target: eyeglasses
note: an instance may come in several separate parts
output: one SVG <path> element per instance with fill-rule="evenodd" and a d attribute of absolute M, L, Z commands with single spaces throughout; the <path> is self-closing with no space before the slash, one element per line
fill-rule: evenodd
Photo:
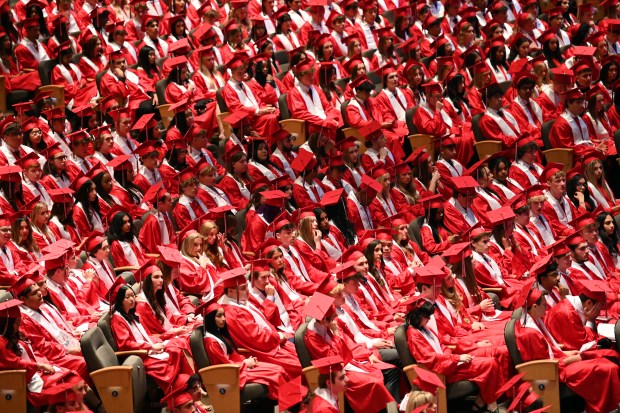
<path fill-rule="evenodd" d="M 67 159 L 67 156 L 65 155 L 61 155 L 63 156 L 59 156 L 51 159 L 56 160 L 62 161 Z"/>

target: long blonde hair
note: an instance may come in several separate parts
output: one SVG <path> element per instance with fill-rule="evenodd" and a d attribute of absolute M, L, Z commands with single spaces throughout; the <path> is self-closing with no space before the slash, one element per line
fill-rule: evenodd
<path fill-rule="evenodd" d="M 409 397 L 406 408 L 406 413 L 410 413 L 416 408 L 429 404 L 435 404 L 435 397 L 431 393 L 423 391 L 412 391 L 409 393 Z"/>
<path fill-rule="evenodd" d="M 198 257 L 191 256 L 190 249 L 193 249 L 193 245 L 195 240 L 200 237 L 204 241 L 204 237 L 200 233 L 196 232 L 188 235 L 183 241 L 181 247 L 181 252 L 184 256 L 189 258 L 193 260 L 197 263 L 199 263 Z"/>
<path fill-rule="evenodd" d="M 203 251 L 207 257 L 212 262 L 215 267 L 219 267 L 223 265 L 224 258 L 220 250 L 218 245 L 217 240 L 211 246 L 207 241 L 207 237 L 210 232 L 214 229 L 218 230 L 219 234 L 219 227 L 212 221 L 205 221 L 202 225 L 200 229 L 200 233 L 203 237 L 204 241 L 203 247 Z"/>
<path fill-rule="evenodd" d="M 298 230 L 299 237 L 311 246 L 312 249 L 314 250 L 316 247 L 314 240 L 314 236 L 312 228 L 312 217 L 307 217 L 301 219 L 299 223 Z"/>

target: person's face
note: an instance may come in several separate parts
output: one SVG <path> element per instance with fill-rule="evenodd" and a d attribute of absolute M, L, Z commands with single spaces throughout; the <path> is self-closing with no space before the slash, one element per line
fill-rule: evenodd
<path fill-rule="evenodd" d="M 327 214 L 324 212 L 320 213 L 319 229 L 324 230 L 329 229 L 329 220 Z"/>
<path fill-rule="evenodd" d="M 387 77 L 387 81 L 386 84 L 388 88 L 388 89 L 393 90 L 398 86 L 398 73 L 396 72 L 392 72 L 394 73 L 390 73 Z"/>
<path fill-rule="evenodd" d="M 527 163 L 530 164 L 534 163 L 536 159 L 537 155 L 537 151 L 536 149 L 532 149 L 524 153 L 521 159 L 522 160 Z"/>
<path fill-rule="evenodd" d="M 151 170 L 157 167 L 158 159 L 158 155 L 155 151 L 141 158 L 143 164 L 146 168 Z"/>
<path fill-rule="evenodd" d="M 475 30 L 473 26 L 469 25 L 468 25 L 467 29 L 464 29 L 464 38 L 466 43 L 472 43 L 475 37 Z"/>
<path fill-rule="evenodd" d="M 586 185 L 586 181 L 585 178 L 581 177 L 576 183 L 576 192 L 584 193 Z"/>
<path fill-rule="evenodd" d="M 102 188 L 106 193 L 110 193 L 112 191 L 113 185 L 113 180 L 111 176 L 107 173 L 103 176 L 101 183 Z"/>
<path fill-rule="evenodd" d="M 163 288 L 164 280 L 161 271 L 156 271 L 151 274 L 151 278 L 153 285 L 153 289 L 155 293 Z"/>
<path fill-rule="evenodd" d="M 345 25 L 345 21 L 341 19 L 337 19 L 339 20 L 333 22 L 332 26 L 334 31 L 338 32 L 336 33 L 341 33 L 344 31 Z"/>
<path fill-rule="evenodd" d="M 47 224 L 49 219 L 50 213 L 47 207 L 47 206 L 43 207 L 42 207 L 36 215 L 35 220 L 35 225 L 39 227 L 42 227 Z M 27 223 L 23 222 L 22 226 Z"/>
<path fill-rule="evenodd" d="M 257 149 L 257 157 L 259 161 L 266 161 L 268 157 L 269 153 L 268 151 L 267 144 L 265 143 L 260 143 Z"/>
<path fill-rule="evenodd" d="M 269 272 L 264 271 L 262 272 L 258 272 L 260 273 L 254 275 L 254 286 L 259 290 L 264 291 L 266 287 L 269 283 Z"/>
<path fill-rule="evenodd" d="M 391 254 L 392 246 L 392 242 L 390 242 L 382 241 L 381 244 L 382 256 L 385 258 L 390 258 Z"/>
<path fill-rule="evenodd" d="M 289 4 L 290 9 L 293 10 L 297 11 L 301 8 L 302 4 L 302 1 L 300 0 L 292 0 Z"/>
<path fill-rule="evenodd" d="M 597 94 L 596 98 L 595 109 L 597 111 L 601 111 L 604 109 L 605 101 L 605 100 L 602 94 Z"/>
<path fill-rule="evenodd" d="M 481 82 L 482 86 L 485 86 L 489 84 L 491 79 L 491 75 L 490 72 L 486 72 L 481 74 Z"/>
<path fill-rule="evenodd" d="M 558 287 L 560 284 L 560 273 L 556 271 L 553 271 L 540 279 L 541 283 L 545 289 L 546 290 L 550 290 L 554 287 Z"/>
<path fill-rule="evenodd" d="M 525 41 L 519 46 L 518 51 L 519 57 L 522 58 L 522 59 L 527 57 L 529 50 L 529 46 L 530 46 L 529 42 Z"/>
<path fill-rule="evenodd" d="M 583 87 L 590 86 L 592 79 L 592 72 L 589 70 L 585 70 L 576 75 L 576 82 L 579 87 Z M 581 105 L 583 106 L 583 99 L 577 99 L 576 101 L 581 101 Z"/>
<path fill-rule="evenodd" d="M 107 240 L 106 240 L 102 242 L 101 247 L 95 254 L 95 258 L 99 261 L 101 262 L 107 259 L 108 257 L 110 248 Z"/>
<path fill-rule="evenodd" d="M 276 271 L 282 268 L 285 264 L 283 256 L 281 252 L 277 251 L 275 251 L 272 256 L 271 261 L 272 259 L 271 266 L 271 267 L 275 269 Z"/>
<path fill-rule="evenodd" d="M 380 261 L 380 260 L 382 256 L 382 247 L 381 243 L 378 243 L 375 247 L 373 253 L 373 258 L 375 262 Z"/>
<path fill-rule="evenodd" d="M 585 242 L 578 245 L 577 246 L 573 252 L 573 259 L 578 262 L 584 262 L 589 260 L 589 251 L 588 246 L 586 242 Z"/>
<path fill-rule="evenodd" d="M 552 195 L 557 198 L 566 194 L 566 178 L 564 177 L 559 177 L 555 176 L 557 177 L 552 177 L 550 181 L 549 182 L 549 189 Z"/>
<path fill-rule="evenodd" d="M 38 25 L 34 26 L 27 29 L 26 30 L 26 34 L 28 38 L 32 40 L 38 38 L 40 34 L 40 29 Z"/>
<path fill-rule="evenodd" d="M 488 168 L 484 167 L 480 169 L 479 176 L 479 182 L 482 187 L 487 187 L 489 183 L 491 183 L 493 176 L 490 172 Z"/>
<path fill-rule="evenodd" d="M 131 218 L 129 215 L 125 215 L 122 220 L 121 228 L 121 232 L 124 234 L 129 233 L 131 230 Z"/>
<path fill-rule="evenodd" d="M 93 183 L 89 192 L 88 191 L 88 196 L 89 202 L 93 202 L 97 199 L 97 195 L 96 188 L 95 184 Z"/>
<path fill-rule="evenodd" d="M 472 193 L 466 194 L 460 194 L 459 192 L 457 199 L 457 200 L 461 205 L 462 206 L 466 208 L 471 208 L 472 204 L 473 204 L 473 200 L 476 196 Z"/>
<path fill-rule="evenodd" d="M 324 20 L 325 12 L 325 8 L 323 7 L 312 7 L 311 12 L 311 16 L 314 21 L 314 22 L 319 23 L 323 21 Z"/>
<path fill-rule="evenodd" d="M 278 239 L 282 245 L 286 247 L 290 246 L 293 240 L 294 235 L 292 231 L 288 229 L 284 229 L 277 233 L 276 234 L 276 239 Z"/>
<path fill-rule="evenodd" d="M 38 128 L 34 128 L 30 130 L 29 135 L 29 139 L 32 144 L 35 145 L 41 142 L 42 138 L 42 131 Z"/>
<path fill-rule="evenodd" d="M 22 221 L 19 228 L 18 232 L 19 236 L 22 240 L 24 240 L 28 237 L 30 230 L 29 232 L 29 227 L 27 222 L 26 221 Z"/>
<path fill-rule="evenodd" d="M 215 58 L 213 54 L 207 54 L 202 56 L 202 63 L 208 70 L 212 71 L 215 66 Z"/>
<path fill-rule="evenodd" d="M 612 235 L 616 230 L 615 224 L 614 220 L 611 215 L 607 215 L 603 223 L 603 227 L 606 234 L 608 235 Z"/>
<path fill-rule="evenodd" d="M 384 148 L 386 145 L 386 138 L 382 133 L 375 141 L 376 145 L 380 148 Z"/>
<path fill-rule="evenodd" d="M 119 69 L 124 73 L 126 70 L 126 66 L 127 66 L 125 58 L 120 58 L 112 61 L 112 68 L 115 69 Z"/>
<path fill-rule="evenodd" d="M 608 71 L 608 76 L 609 82 L 615 81 L 618 75 L 618 66 L 615 64 L 611 64 Z"/>
<path fill-rule="evenodd" d="M 131 125 L 131 119 L 126 117 L 121 117 L 117 125 L 117 131 L 120 136 L 123 137 L 127 134 Z"/>
<path fill-rule="evenodd" d="M 194 402 L 196 402 L 201 401 L 202 397 L 202 387 L 200 383 L 201 382 L 196 382 L 192 387 L 188 389 L 188 393 L 190 393 Z M 192 412 L 193 413 L 191 409 L 190 412 Z M 216 317 L 217 319 L 217 314 Z"/>
<path fill-rule="evenodd" d="M 346 158 L 348 162 L 353 164 L 357 163 L 358 159 L 358 150 L 357 146 L 353 146 L 353 147 L 347 149 L 345 153 Z"/>
<path fill-rule="evenodd" d="M 125 296 L 122 303 L 123 309 L 126 314 L 130 310 L 135 307 L 136 302 L 135 299 L 135 295 L 133 291 L 129 288 L 125 290 Z"/>
<path fill-rule="evenodd" d="M 360 52 L 361 48 L 361 43 L 358 41 L 353 41 L 349 43 L 349 55 L 352 56 Z"/>
<path fill-rule="evenodd" d="M 595 224 L 590 224 L 592 225 L 588 225 L 582 229 L 582 235 L 585 240 L 590 244 L 595 244 L 598 240 L 598 234 Z"/>
<path fill-rule="evenodd" d="M 11 133 L 10 134 L 6 133 L 4 135 L 4 141 L 11 147 L 16 148 L 23 144 L 23 134 L 20 129 L 20 131 L 19 132 Z"/>
<path fill-rule="evenodd" d="M 215 320 L 216 326 L 221 329 L 225 327 L 226 323 L 225 313 L 223 308 L 219 308 L 216 313 Z"/>
<path fill-rule="evenodd" d="M 494 176 L 497 180 L 501 182 L 505 182 L 508 176 L 508 171 L 509 173 L 507 166 L 504 162 L 500 162 L 497 166 L 495 170 Z"/>
<path fill-rule="evenodd" d="M 173 34 L 177 35 L 178 36 L 182 35 L 185 31 L 185 25 L 184 21 L 176 21 L 173 30 Z"/>
<path fill-rule="evenodd" d="M 234 17 L 240 20 L 245 20 L 247 17 L 247 9 L 244 5 L 244 7 L 242 7 L 235 9 L 234 13 Z"/>
<path fill-rule="evenodd" d="M 385 195 L 388 191 L 389 193 L 390 185 L 390 177 L 389 173 L 387 173 L 377 179 L 379 183 L 383 186 L 383 192 Z"/>
<path fill-rule="evenodd" d="M 544 204 L 544 200 L 536 200 L 536 201 L 532 199 L 531 201 L 530 199 L 530 211 L 533 216 L 538 216 L 542 213 L 542 209 Z"/>
<path fill-rule="evenodd" d="M 20 299 L 23 303 L 27 307 L 34 310 L 38 310 L 43 303 L 43 298 L 42 294 L 38 285 L 34 285 L 30 287 L 30 292 L 24 297 L 20 297 Z"/>
<path fill-rule="evenodd" d="M 362 275 L 366 275 L 368 273 L 369 265 L 368 261 L 365 256 L 361 256 L 356 262 L 355 267 L 356 271 L 360 272 Z"/>
<path fill-rule="evenodd" d="M 502 107 L 502 96 L 497 94 L 493 95 L 488 101 L 488 105 L 487 106 L 493 109 L 498 110 Z"/>
<path fill-rule="evenodd" d="M 248 167 L 247 160 L 245 156 L 243 156 L 240 160 L 233 164 L 233 168 L 235 173 L 238 174 L 242 174 L 246 172 Z"/>
<path fill-rule="evenodd" d="M 527 224 L 529 221 L 529 211 L 527 210 L 523 212 L 515 215 L 515 222 L 520 225 L 523 226 L 527 225 Z"/>
<path fill-rule="evenodd" d="M 444 212 L 443 207 L 437 209 L 435 217 L 437 222 L 443 222 L 444 214 Z"/>
<path fill-rule="evenodd" d="M 323 46 L 323 56 L 325 60 L 326 60 L 330 59 L 333 55 L 333 52 L 334 50 L 332 42 L 326 42 Z"/>
<path fill-rule="evenodd" d="M 337 372 L 335 377 L 333 381 L 332 380 L 331 390 L 333 394 L 338 394 L 345 391 L 346 387 L 347 379 L 345 371 L 343 370 L 344 371 Z"/>
<path fill-rule="evenodd" d="M 502 37 L 504 32 L 504 30 L 501 26 L 497 26 L 493 32 L 492 34 L 492 38 L 495 37 Z M 504 50 L 503 46 L 502 48 L 501 46 L 500 49 Z"/>
<path fill-rule="evenodd" d="M 477 241 L 473 241 L 472 244 L 474 248 L 475 251 L 480 254 L 485 254 L 488 252 L 489 248 L 490 236 L 488 235 L 484 235 Z"/>
<path fill-rule="evenodd" d="M 219 232 L 217 228 L 212 228 L 208 233 L 206 237 L 206 241 L 208 245 L 213 245 L 216 241 L 217 236 L 218 232 Z"/>
<path fill-rule="evenodd" d="M 572 257 L 570 253 L 567 253 L 563 255 L 558 257 L 556 255 L 555 260 L 558 266 L 558 269 L 563 272 L 570 268 L 572 264 Z"/>
<path fill-rule="evenodd" d="M 202 253 L 203 247 L 203 238 L 201 237 L 196 237 L 193 243 L 190 248 L 190 253 L 193 257 L 197 257 L 198 256 Z"/>
<path fill-rule="evenodd" d="M 34 182 L 38 181 L 41 177 L 42 173 L 42 169 L 39 163 L 37 163 L 27 167 L 24 172 L 26 177 L 27 178 L 31 181 Z"/>
<path fill-rule="evenodd" d="M 547 307 L 546 300 L 542 299 L 540 304 L 534 304 L 534 305 L 530 311 L 532 316 L 538 318 L 542 318 L 544 319 L 546 312 Z"/>
<path fill-rule="evenodd" d="M 194 179 L 183 188 L 183 194 L 188 197 L 193 198 L 197 195 L 198 187 L 197 180 Z"/>
<path fill-rule="evenodd" d="M 243 81 L 245 73 L 247 69 L 247 65 L 244 64 L 231 70 L 231 74 L 233 78 L 235 81 L 239 82 Z"/>
<path fill-rule="evenodd" d="M 175 0 L 173 1 L 175 13 L 178 13 L 185 8 L 185 0 Z"/>
<path fill-rule="evenodd" d="M 262 24 L 260 24 L 256 26 L 254 30 L 255 32 L 256 38 L 259 39 L 265 35 L 266 33 L 266 27 Z"/>
<path fill-rule="evenodd" d="M 237 291 L 237 297 L 239 301 L 247 301 L 248 297 L 248 288 L 247 284 L 242 284 L 236 289 Z"/>
<path fill-rule="evenodd" d="M 319 229 L 319 226 L 317 220 L 315 216 L 311 216 L 313 217 L 307 218 L 310 220 L 311 226 L 312 231 L 315 231 Z"/>
<path fill-rule="evenodd" d="M 210 172 L 203 175 L 202 183 L 207 186 L 211 187 L 215 185 L 216 181 L 216 174 L 215 170 Z"/>
<path fill-rule="evenodd" d="M 360 283 L 358 279 L 353 277 L 346 280 L 343 285 L 344 285 L 344 291 L 348 294 L 355 295 L 359 289 L 360 285 Z M 367 262 L 366 265 L 367 267 Z"/>
<path fill-rule="evenodd" d="M 453 159 L 456 155 L 456 145 L 450 145 L 442 146 L 441 149 L 441 155 L 443 159 L 449 160 Z"/>
<path fill-rule="evenodd" d="M 301 82 L 303 86 L 309 87 L 313 84 L 315 71 L 313 70 L 308 70 L 303 73 L 300 77 L 300 84 Z"/>
<path fill-rule="evenodd" d="M 154 39 L 154 38 L 158 37 L 159 33 L 159 23 L 156 21 L 151 21 L 147 26 L 145 32 L 149 37 Z"/>

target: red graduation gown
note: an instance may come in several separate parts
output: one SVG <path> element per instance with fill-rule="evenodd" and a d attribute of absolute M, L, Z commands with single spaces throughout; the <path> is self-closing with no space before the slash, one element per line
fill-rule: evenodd
<path fill-rule="evenodd" d="M 240 388 L 244 388 L 247 383 L 257 383 L 266 385 L 268 387 L 269 395 L 271 399 L 277 400 L 280 381 L 286 378 L 286 374 L 284 370 L 281 366 L 275 364 L 264 362 L 260 362 L 253 368 L 248 368 L 244 362 L 245 358 L 233 349 L 232 353 L 226 354 L 217 340 L 207 335 L 204 339 L 204 346 L 210 361 L 211 365 L 228 364 L 235 364 L 239 365 L 239 384 Z"/>
<path fill-rule="evenodd" d="M 234 113 L 239 111 L 250 112 L 249 120 L 252 125 L 252 129 L 256 131 L 261 136 L 269 137 L 278 130 L 281 129 L 280 125 L 278 121 L 279 115 L 279 110 L 277 110 L 273 113 L 260 115 L 255 114 L 255 110 L 259 108 L 250 108 L 243 105 L 236 92 L 228 82 L 224 87 L 222 92 L 222 96 L 228 108 L 229 112 Z M 260 109 L 266 106 L 259 96 L 254 96 Z M 250 88 L 246 82 L 245 86 L 245 90 L 249 92 Z"/>
<path fill-rule="evenodd" d="M 169 355 L 169 359 L 163 360 L 149 356 L 143 358 L 146 373 L 153 378 L 160 388 L 164 389 L 168 389 L 170 385 L 180 373 L 192 375 L 194 373 L 192 368 L 189 364 L 181 348 L 169 343 L 165 350 Z M 110 320 L 110 325 L 114 339 L 119 351 L 144 350 L 151 350 L 151 344 L 144 342 L 138 342 L 130 329 L 126 320 L 122 320 L 120 314 L 113 314 Z"/>
<path fill-rule="evenodd" d="M 232 339 L 237 346 L 249 349 L 251 355 L 255 356 L 261 362 L 267 362 L 279 365 L 284 369 L 289 379 L 299 376 L 301 373 L 301 366 L 297 357 L 294 344 L 288 340 L 282 343 L 275 327 L 269 324 L 269 328 L 264 328 L 258 325 L 250 311 L 240 306 L 228 304 L 223 304 L 228 320 L 227 325 Z"/>
<path fill-rule="evenodd" d="M 145 253 L 159 253 L 157 247 L 158 245 L 162 245 L 161 232 L 158 220 L 153 214 L 149 214 L 145 220 L 138 236 L 138 240 L 143 248 Z M 175 244 L 175 234 L 172 223 L 168 217 L 164 215 L 164 220 L 166 224 L 171 244 Z"/>
<path fill-rule="evenodd" d="M 308 329 L 304 339 L 307 348 L 312 358 L 317 359 L 333 356 L 339 356 L 343 358 L 345 364 L 351 364 L 367 372 L 347 371 L 347 386 L 345 390 L 345 397 L 354 412 L 377 412 L 385 408 L 386 404 L 394 400 L 383 383 L 383 376 L 380 369 L 372 365 L 367 359 L 374 353 L 354 342 L 344 335 L 328 332 L 332 342 L 327 342 L 323 337 L 312 330 Z"/>
<path fill-rule="evenodd" d="M 0 370 L 8 370 L 21 369 L 26 370 L 26 379 L 28 383 L 38 371 L 37 365 L 39 362 L 47 364 L 52 364 L 45 358 L 35 353 L 27 342 L 20 342 L 26 353 L 26 355 L 30 360 L 23 358 L 12 351 L 7 349 L 8 342 L 5 337 L 0 336 L 0 348 L 4 349 L 0 353 Z M 61 371 L 50 374 L 43 374 L 39 373 L 39 377 L 43 380 L 43 387 L 41 392 L 35 393 L 27 390 L 26 396 L 29 403 L 36 407 L 48 406 L 50 398 L 54 395 L 55 391 L 54 387 L 60 383 L 72 383 L 75 385 L 83 380 L 73 372 L 63 369 Z"/>
<path fill-rule="evenodd" d="M 605 358 L 601 358 L 582 360 L 566 366 L 562 360 L 566 357 L 563 352 L 552 347 L 554 358 L 559 358 L 559 380 L 564 383 L 574 392 L 586 401 L 586 412 L 591 413 L 609 412 L 617 408 L 620 401 L 620 382 L 618 378 L 618 366 Z M 533 328 L 522 326 L 520 321 L 515 324 L 515 333 L 517 341 L 517 346 L 524 362 L 549 359 L 549 343 L 541 332 Z"/>
<path fill-rule="evenodd" d="M 564 350 L 579 350 L 583 344 L 598 339 L 596 332 L 584 325 L 578 312 L 566 298 L 560 301 L 547 311 L 545 318 L 545 324 L 552 335 L 558 343 L 564 344 Z"/>
<path fill-rule="evenodd" d="M 479 387 L 482 400 L 486 403 L 493 403 L 496 399 L 496 392 L 505 382 L 504 372 L 502 371 L 500 366 L 495 358 L 479 356 L 472 359 L 470 363 L 465 363 L 459 364 L 459 356 L 443 345 L 441 345 L 442 353 L 438 353 L 424 337 L 423 333 L 419 330 L 410 326 L 407 331 L 407 340 L 408 346 L 416 361 L 432 371 L 446 376 L 446 383 L 453 383 L 465 380 L 473 382 Z"/>

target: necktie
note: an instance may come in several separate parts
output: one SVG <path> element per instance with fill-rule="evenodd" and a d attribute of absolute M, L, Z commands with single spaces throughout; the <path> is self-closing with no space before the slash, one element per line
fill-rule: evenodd
<path fill-rule="evenodd" d="M 313 94 L 312 87 L 309 87 L 308 90 L 308 94 L 311 100 L 313 100 Z"/>
<path fill-rule="evenodd" d="M 458 18 L 456 17 L 455 16 L 452 20 L 452 22 L 456 25 L 458 22 Z"/>
<path fill-rule="evenodd" d="M 518 136 L 520 135 L 519 131 L 517 130 L 510 120 L 506 118 L 504 113 L 502 109 L 498 109 L 497 114 L 503 119 L 504 119 L 506 124 L 512 129 L 514 133 Z"/>
<path fill-rule="evenodd" d="M 163 49 L 158 39 L 154 39 L 153 41 L 155 45 L 160 58 L 164 58 L 165 56 Z"/>
<path fill-rule="evenodd" d="M 60 288 L 63 293 L 75 307 L 77 304 L 75 297 L 68 291 L 68 290 L 65 285 L 60 286 Z"/>
<path fill-rule="evenodd" d="M 399 96 L 396 90 L 395 90 L 393 94 L 395 98 L 402 108 L 406 110 L 406 106 L 404 105 L 403 104 L 399 97 Z"/>
<path fill-rule="evenodd" d="M 7 255 L 7 247 L 5 246 L 4 246 L 0 247 L 0 248 L 4 254 L 5 255 Z"/>
<path fill-rule="evenodd" d="M 19 150 L 17 150 L 12 152 L 13 155 L 16 160 L 21 158 L 21 155 Z"/>
<path fill-rule="evenodd" d="M 528 99 L 525 104 L 526 107 L 529 112 L 532 119 L 536 124 L 537 125 L 541 124 L 540 123 L 538 120 L 538 119 L 534 113 L 532 108 L 531 101 Z"/>
<path fill-rule="evenodd" d="M 583 133 L 581 129 L 581 126 L 579 121 L 579 117 L 575 116 L 573 116 L 573 118 L 576 124 L 579 131 L 579 133 L 581 140 L 584 140 Z"/>

